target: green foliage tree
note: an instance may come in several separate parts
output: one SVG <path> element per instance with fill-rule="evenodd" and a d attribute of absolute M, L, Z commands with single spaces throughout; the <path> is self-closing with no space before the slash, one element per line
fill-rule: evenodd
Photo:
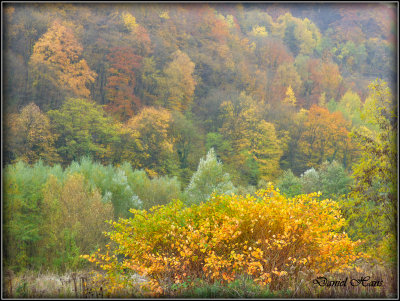
<path fill-rule="evenodd" d="M 324 197 L 336 200 L 340 200 L 341 198 L 346 197 L 350 191 L 352 180 L 341 164 L 335 161 L 331 162 L 326 161 L 316 170 L 313 168 L 306 170 L 298 179 L 290 169 L 285 171 L 277 181 L 277 185 L 282 192 L 289 197 L 293 197 L 300 194 L 304 194 L 316 192 L 321 192 Z"/>
<path fill-rule="evenodd" d="M 222 134 L 217 132 L 209 132 L 206 137 L 206 149 L 210 149 L 213 148 L 215 151 L 218 158 L 221 156 L 217 154 L 226 154 L 224 153 L 232 152 L 232 148 L 229 142 L 225 139 L 224 138 Z"/>
<path fill-rule="evenodd" d="M 120 166 L 120 169 L 124 171 L 127 177 L 127 181 L 135 194 L 139 199 L 141 203 L 141 208 L 148 209 L 154 206 L 166 204 L 175 199 L 181 199 L 182 197 L 181 184 L 177 177 L 161 176 L 150 179 L 144 170 L 133 170 L 129 163 L 126 162 Z M 137 208 L 137 206 L 131 208 Z"/>
<path fill-rule="evenodd" d="M 276 27 L 278 29 L 279 27 L 284 28 L 283 41 L 287 44 L 289 48 L 292 52 L 295 57 L 299 54 L 309 55 L 313 53 L 313 51 L 318 45 L 320 41 L 321 37 L 318 27 L 307 18 L 302 19 L 294 17 L 289 13 L 284 14 L 286 15 L 281 15 L 277 20 L 281 25 Z M 277 32 L 278 35 L 282 35 L 281 34 Z"/>
<path fill-rule="evenodd" d="M 396 167 L 397 163 L 396 138 L 397 115 L 396 108 L 390 89 L 384 81 L 378 79 L 369 86 L 370 90 L 370 95 L 364 107 L 363 117 L 367 122 L 377 126 L 379 130 L 375 131 L 369 130 L 364 127 L 354 131 L 354 135 L 361 145 L 363 151 L 360 159 L 354 167 L 355 191 L 365 193 L 377 203 L 381 203 L 391 209 L 387 211 L 388 218 L 393 224 L 394 220 L 389 212 L 393 212 L 395 206 L 397 191 L 397 182 Z M 369 189 L 375 185 L 379 188 L 377 192 Z M 371 196 L 368 192 L 372 192 Z"/>
<path fill-rule="evenodd" d="M 360 98 L 358 94 L 350 90 L 348 90 L 339 101 L 337 108 L 337 110 L 341 112 L 345 118 L 352 122 L 353 127 L 354 126 L 358 126 L 362 123 L 361 116 L 362 103 Z"/>
<path fill-rule="evenodd" d="M 295 35 L 295 30 L 296 26 L 295 23 L 291 22 L 286 26 L 285 30 L 284 41 L 288 46 L 290 50 L 296 58 L 300 51 L 300 48 L 298 44 L 299 43 L 297 38 Z"/>
<path fill-rule="evenodd" d="M 365 44 L 367 56 L 366 59 L 366 67 L 369 72 L 368 73 L 374 76 L 382 78 L 388 78 L 388 75 L 394 71 L 393 57 L 395 49 L 391 47 L 390 43 L 380 38 L 372 37 L 367 40 Z"/>
<path fill-rule="evenodd" d="M 100 247 L 104 247 L 106 243 L 104 239 L 103 232 L 108 230 L 109 225 L 103 221 L 113 219 L 113 208 L 110 202 L 104 203 L 100 194 L 97 189 L 90 191 L 85 182 L 85 178 L 77 173 L 69 176 L 62 185 L 55 177 L 50 177 L 46 184 L 43 199 L 43 225 L 41 229 L 43 236 L 41 250 L 45 255 L 46 260 L 50 266 L 54 266 L 58 270 L 64 271 L 69 268 L 76 269 L 80 267 L 79 255 L 83 252 L 91 252 Z"/>
<path fill-rule="evenodd" d="M 151 179 L 147 176 L 146 172 L 142 170 L 136 170 L 131 173 L 127 173 L 129 183 L 135 192 L 142 202 L 142 208 L 147 210 L 154 206 L 163 205 L 167 204 L 172 201 L 176 199 L 182 199 L 183 195 L 181 189 L 181 184 L 177 177 L 173 177 L 163 176 L 155 177 Z"/>
<path fill-rule="evenodd" d="M 122 169 L 111 165 L 105 166 L 88 158 L 83 157 L 79 162 L 77 161 L 72 162 L 65 170 L 65 174 L 72 175 L 78 173 L 84 176 L 88 184 L 92 190 L 98 189 L 102 197 L 104 202 L 111 202 L 113 205 L 115 218 L 129 215 L 129 209 L 134 208 L 142 208 L 142 202 L 133 189 L 132 185 L 129 182 L 126 173 L 126 168 Z M 132 166 L 128 163 L 124 163 L 129 165 L 130 168 Z"/>
<path fill-rule="evenodd" d="M 302 185 L 302 189 L 303 193 L 308 193 L 320 191 L 324 197 L 331 198 L 337 200 L 341 197 L 348 194 L 350 191 L 351 179 L 346 172 L 341 164 L 335 161 L 330 163 L 325 161 L 317 171 L 313 168 L 306 171 L 301 175 L 300 180 Z"/>
<path fill-rule="evenodd" d="M 283 151 L 282 157 L 280 159 L 280 168 L 284 170 L 291 169 L 295 175 L 299 175 L 306 169 L 304 153 L 302 152 L 300 147 L 302 134 L 306 131 L 305 123 L 307 119 L 308 111 L 303 109 L 301 109 L 297 112 L 293 106 L 286 105 L 268 111 L 266 117 L 269 120 L 275 125 L 277 134 L 281 142 L 281 147 Z"/>
<path fill-rule="evenodd" d="M 267 122 L 260 117 L 262 117 L 253 99 L 244 93 L 240 93 L 240 97 L 231 101 L 227 101 L 222 104 L 222 112 L 223 124 L 220 130 L 225 139 L 229 141 L 232 147 L 232 152 L 223 154 L 222 159 L 236 170 L 243 170 L 248 176 L 246 177 L 252 185 L 257 184 L 259 177 L 263 178 L 267 180 L 271 180 L 279 174 L 279 161 L 283 152 L 273 124 Z"/>
<path fill-rule="evenodd" d="M 337 200 L 341 197 L 347 195 L 350 191 L 352 179 L 345 170 L 343 166 L 339 162 L 335 161 L 330 162 L 325 161 L 318 170 L 320 182 L 320 188 L 319 188 L 322 193 L 323 197 L 330 198 Z"/>
<path fill-rule="evenodd" d="M 396 171 L 397 167 L 396 133 L 397 123 L 397 111 L 394 99 L 388 86 L 383 80 L 378 79 L 369 85 L 370 94 L 364 106 L 363 119 L 377 128 L 377 130 L 371 130 L 364 126 L 353 130 L 354 137 L 359 141 L 362 152 L 360 157 L 353 167 L 354 184 L 350 195 L 352 200 L 347 206 L 347 213 L 351 223 L 356 229 L 353 235 L 366 236 L 369 242 L 366 246 L 374 250 L 390 236 L 395 229 L 397 221 L 397 192 L 398 176 Z M 375 229 L 371 230 L 370 218 L 380 216 L 385 218 L 377 223 Z M 394 253 L 389 253 L 389 257 L 393 258 Z M 385 241 L 393 243 L 393 239 Z"/>
<path fill-rule="evenodd" d="M 119 167 L 110 165 L 105 166 L 88 158 L 83 157 L 79 162 L 73 162 L 65 170 L 66 175 L 80 174 L 83 175 L 88 186 L 93 190 L 98 190 L 102 197 L 103 202 L 112 202 L 115 218 L 126 217 L 129 213 L 129 209 L 148 209 L 153 206 L 167 203 L 171 200 L 181 198 L 181 185 L 179 181 L 176 177 L 161 176 L 150 179 L 144 170 L 133 169 L 132 165 L 128 162 L 123 162 Z"/>
<path fill-rule="evenodd" d="M 288 197 L 294 197 L 301 194 L 302 192 L 302 184 L 299 178 L 294 175 L 292 171 L 289 169 L 285 171 L 284 171 L 282 175 L 277 179 L 277 186 L 282 193 Z"/>
<path fill-rule="evenodd" d="M 129 209 L 148 209 L 155 205 L 166 204 L 175 199 L 182 199 L 181 185 L 178 179 L 165 176 L 152 179 L 148 177 L 145 171 L 133 170 L 131 164 L 126 162 L 119 167 L 105 166 L 88 158 L 83 158 L 78 162 L 73 162 L 64 171 L 60 165 L 49 166 L 40 161 L 31 166 L 22 161 L 12 165 L 8 165 L 5 171 L 4 182 L 5 195 L 4 202 L 4 242 L 6 246 L 4 250 L 4 257 L 6 265 L 14 270 L 48 268 L 52 270 L 63 271 L 82 267 L 79 255 L 83 252 L 90 252 L 105 243 L 101 232 L 108 228 L 104 221 L 127 216 Z"/>
<path fill-rule="evenodd" d="M 231 87 L 225 88 L 211 89 L 204 97 L 198 98 L 195 102 L 193 106 L 193 110 L 197 117 L 201 122 L 203 128 L 205 129 L 206 133 L 213 132 L 217 132 L 222 125 L 223 121 L 221 117 L 221 104 L 225 101 L 229 100 L 233 102 L 239 95 L 238 91 Z"/>
<path fill-rule="evenodd" d="M 195 170 L 198 162 L 204 149 L 203 140 L 203 136 L 199 129 L 189 118 L 177 111 L 172 111 L 172 118 L 170 128 L 170 134 L 174 142 L 174 151 L 178 157 L 180 174 L 183 183 L 188 183 L 192 174 Z"/>
<path fill-rule="evenodd" d="M 43 161 L 39 160 L 32 167 L 21 161 L 15 164 L 7 166 L 4 171 L 4 200 L 3 207 L 4 229 L 4 258 L 6 265 L 15 270 L 28 269 L 30 268 L 35 269 L 45 264 L 43 254 L 38 247 L 43 237 L 41 230 L 41 226 L 43 222 L 43 216 L 42 203 L 45 184 L 48 178 L 52 174 L 61 180 L 63 175 L 61 167 L 57 165 L 50 167 L 43 164 Z"/>
<path fill-rule="evenodd" d="M 145 57 L 142 61 L 142 68 L 139 70 L 140 74 L 137 78 L 137 86 L 143 87 L 137 92 L 141 93 L 137 96 L 142 100 L 143 104 L 148 106 L 152 106 L 156 105 L 157 101 L 158 82 L 159 82 L 161 75 L 161 71 L 157 69 L 156 62 L 154 57 Z"/>
<path fill-rule="evenodd" d="M 59 110 L 53 110 L 48 112 L 52 125 L 52 129 L 58 136 L 55 144 L 58 153 L 63 159 L 64 165 L 74 160 L 78 160 L 83 156 L 90 156 L 94 159 L 106 163 L 111 161 L 114 149 L 113 145 L 117 143 L 120 138 L 118 128 L 113 119 L 105 115 L 102 107 L 89 100 L 81 99 L 68 99 Z"/>
<path fill-rule="evenodd" d="M 302 190 L 306 193 L 309 193 L 317 191 L 316 190 L 320 191 L 320 176 L 317 170 L 316 170 L 312 167 L 304 172 L 301 176 L 300 178 L 302 186 Z"/>
<path fill-rule="evenodd" d="M 215 192 L 220 194 L 224 193 L 226 194 L 235 193 L 236 189 L 232 183 L 229 174 L 224 172 L 222 163 L 217 160 L 213 147 L 208 152 L 206 158 L 201 158 L 197 170 L 193 175 L 190 182 L 185 191 L 187 195 L 187 202 L 190 204 L 198 204 L 207 201 L 211 194 Z"/>

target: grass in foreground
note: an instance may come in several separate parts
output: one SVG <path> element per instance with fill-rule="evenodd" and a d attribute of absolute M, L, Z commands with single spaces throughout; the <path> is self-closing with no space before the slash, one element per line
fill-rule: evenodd
<path fill-rule="evenodd" d="M 342 280 L 348 277 L 347 285 L 343 287 L 330 287 L 315 285 L 312 280 L 317 277 L 299 277 L 280 284 L 279 290 L 270 290 L 269 286 L 261 287 L 248 276 L 242 276 L 228 284 L 222 284 L 217 281 L 212 284 L 207 283 L 201 279 L 195 279 L 177 284 L 170 281 L 171 285 L 158 297 L 165 298 L 396 298 L 397 285 L 396 272 L 381 266 L 357 268 L 349 273 L 327 273 L 322 276 L 330 280 Z M 15 275 L 5 272 L 3 297 L 10 298 L 144 298 L 152 296 L 150 292 L 143 289 L 141 285 L 145 282 L 145 278 L 135 275 L 130 279 L 133 285 L 129 288 L 120 289 L 117 294 L 107 295 L 103 290 L 101 282 L 95 280 L 95 273 L 87 271 L 83 272 L 70 272 L 60 275 L 52 273 L 44 273 L 29 271 Z M 379 287 L 358 285 L 350 286 L 350 279 L 359 279 L 364 276 L 370 276 L 372 280 L 383 280 L 383 285 Z"/>

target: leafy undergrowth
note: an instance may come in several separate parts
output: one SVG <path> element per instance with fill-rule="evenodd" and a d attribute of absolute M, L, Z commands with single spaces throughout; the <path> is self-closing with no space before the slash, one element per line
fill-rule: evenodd
<path fill-rule="evenodd" d="M 111 241 L 104 252 L 98 251 L 90 255 L 82 256 L 105 271 L 106 275 L 103 280 L 105 292 L 111 296 L 131 286 L 130 275 L 135 272 L 149 280 L 142 284 L 142 290 L 152 296 L 161 296 L 180 295 L 184 283 L 201 288 L 194 280 L 201 279 L 203 286 L 211 290 L 214 284 L 228 289 L 242 277 L 248 279 L 262 291 L 278 292 L 295 289 L 293 285 L 300 278 L 310 282 L 312 278 L 325 273 L 344 272 L 360 261 L 366 259 L 366 255 L 356 251 L 361 241 L 352 242 L 343 230 L 344 221 L 336 202 L 329 200 L 320 200 L 317 192 L 287 199 L 271 186 L 264 190 L 256 191 L 255 196 L 213 195 L 209 201 L 189 207 L 184 206 L 182 202 L 176 201 L 164 206 L 157 206 L 148 211 L 142 210 L 130 210 L 135 217 L 112 222 L 115 231 L 107 233 Z"/>

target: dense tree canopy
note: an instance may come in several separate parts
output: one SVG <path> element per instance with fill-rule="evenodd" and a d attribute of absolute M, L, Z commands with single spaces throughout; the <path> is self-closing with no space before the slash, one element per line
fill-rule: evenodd
<path fill-rule="evenodd" d="M 268 194 L 259 198 L 277 205 L 262 212 L 295 212 L 305 222 L 302 205 L 326 218 L 324 206 L 340 206 L 346 223 L 335 219 L 335 233 L 346 231 L 353 240 L 362 239 L 361 249 L 383 261 L 394 260 L 397 189 L 397 152 L 396 148 L 397 110 L 395 95 L 396 72 L 395 68 L 396 30 L 395 6 L 387 3 L 358 5 L 316 3 L 311 5 L 265 3 L 249 4 L 192 3 L 188 4 L 132 3 L 102 4 L 68 3 L 42 4 L 5 3 L 4 10 L 3 62 L 5 79 L 3 83 L 4 135 L 4 257 L 7 268 L 15 270 L 47 268 L 63 271 L 82 268 L 86 262 L 78 256 L 83 252 L 90 253 L 107 242 L 100 233 L 110 228 L 103 221 L 129 217 L 131 208 L 135 209 L 135 220 L 142 226 L 141 212 L 167 212 L 148 231 L 155 235 L 166 216 L 181 216 L 169 210 L 185 207 L 190 216 L 197 216 L 192 208 L 210 208 L 211 200 L 240 200 L 237 209 L 250 213 L 242 227 L 256 220 L 262 204 L 254 199 L 257 189 L 268 189 Z M 304 227 L 289 217 L 285 225 L 276 214 L 277 225 L 293 227 L 283 233 Z M 254 274 L 255 260 L 246 263 L 249 275 Z M 221 224 L 221 235 L 236 222 L 232 219 L 232 225 Z M 326 248 L 330 247 L 331 236 L 323 236 Z M 198 234 L 180 224 L 184 233 Z M 313 200 L 320 194 L 331 201 Z M 225 223 L 223 214 L 212 219 Z M 283 196 L 269 185 L 276 183 Z M 314 238 L 310 236 L 305 239 L 314 247 Z M 132 232 L 130 228 L 122 228 L 124 235 Z M 245 196 L 224 196 L 234 192 Z M 223 264 L 210 255 L 214 264 Z M 286 203 L 282 209 L 276 200 Z"/>

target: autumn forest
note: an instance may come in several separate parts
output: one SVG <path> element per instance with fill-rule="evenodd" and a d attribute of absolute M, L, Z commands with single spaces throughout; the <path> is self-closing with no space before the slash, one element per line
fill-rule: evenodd
<path fill-rule="evenodd" d="M 397 130 L 397 4 L 271 3 L 163 3 L 88 4 L 78 3 L 3 3 L 3 207 L 3 297 L 175 297 L 225 298 L 270 297 L 393 297 L 397 296 Z M 320 284 L 323 278 L 334 281 L 349 279 L 344 287 Z"/>

